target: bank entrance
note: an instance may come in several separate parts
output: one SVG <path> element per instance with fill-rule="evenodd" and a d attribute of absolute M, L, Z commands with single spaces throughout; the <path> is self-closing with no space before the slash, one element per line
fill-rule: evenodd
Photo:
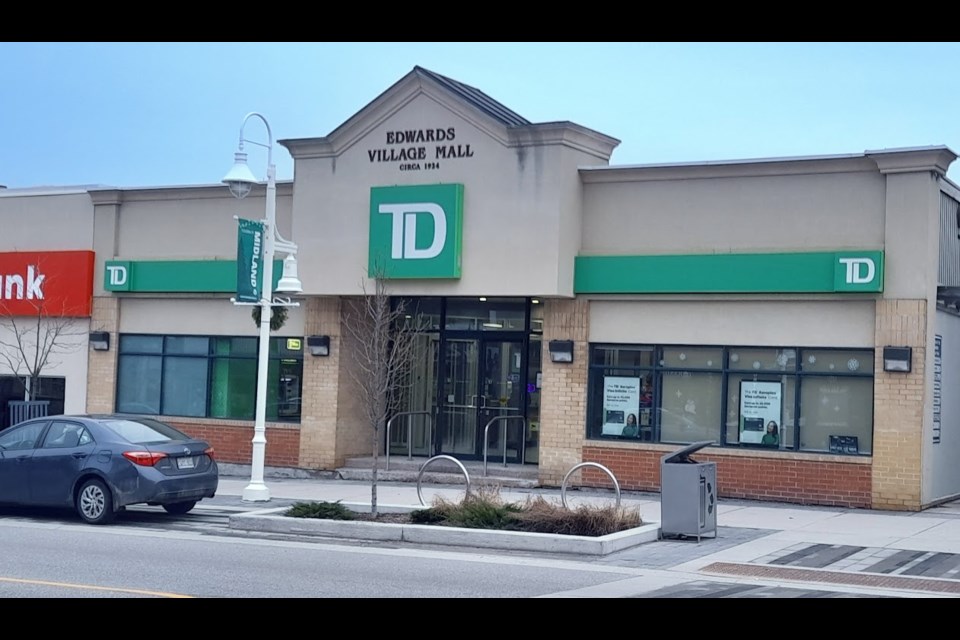
<path fill-rule="evenodd" d="M 395 420 L 390 435 L 391 454 L 404 455 L 408 452 L 406 420 L 412 420 L 411 434 L 414 454 L 422 456 L 445 454 L 467 460 L 483 459 L 484 428 L 493 420 L 486 443 L 488 459 L 502 461 L 505 432 L 508 463 L 538 463 L 542 305 L 537 298 L 470 298 L 418 298 L 403 300 L 406 310 L 420 312 L 430 330 L 419 337 L 410 380 L 404 391 L 403 412 L 428 412 L 433 419 L 432 433 L 423 415 L 413 415 Z"/>

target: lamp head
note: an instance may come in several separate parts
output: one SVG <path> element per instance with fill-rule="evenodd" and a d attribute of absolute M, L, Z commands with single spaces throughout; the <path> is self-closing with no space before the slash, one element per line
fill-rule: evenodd
<path fill-rule="evenodd" d="M 249 194 L 257 180 L 247 165 L 247 154 L 242 151 L 237 151 L 235 155 L 235 163 L 228 173 L 221 182 L 227 184 L 232 194 L 238 199 L 242 199 Z"/>
<path fill-rule="evenodd" d="M 282 276 L 278 282 L 275 292 L 280 293 L 298 294 L 303 292 L 302 284 L 298 276 L 297 262 L 294 255 L 290 254 L 284 259 Z"/>

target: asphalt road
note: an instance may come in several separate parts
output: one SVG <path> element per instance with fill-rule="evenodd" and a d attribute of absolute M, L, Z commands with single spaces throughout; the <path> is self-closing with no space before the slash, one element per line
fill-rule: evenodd
<path fill-rule="evenodd" d="M 114 526 L 98 527 L 77 523 L 69 513 L 52 515 L 5 510 L 0 511 L 0 598 L 19 597 L 321 597 L 326 598 L 405 597 L 468 598 L 493 597 L 530 597 L 583 588 L 623 579 L 622 570 L 563 561 L 526 559 L 503 555 L 403 549 L 280 539 L 235 537 L 216 522 L 217 516 L 197 512 L 206 522 L 188 516 L 176 520 L 157 512 L 130 515 Z"/>
<path fill-rule="evenodd" d="M 110 526 L 84 525 L 73 512 L 0 508 L 0 598 L 525 598 L 529 597 L 708 598 L 857 597 L 855 593 L 823 586 L 813 587 L 707 580 L 696 574 L 680 574 L 669 569 L 699 547 L 667 542 L 654 543 L 604 559 L 529 554 L 472 549 L 431 548 L 230 531 L 227 520 L 234 507 L 213 505 L 184 516 L 171 516 L 156 507 L 131 507 Z M 737 544 L 737 533 L 731 530 L 728 543 Z M 759 533 L 743 531 L 744 540 Z"/>

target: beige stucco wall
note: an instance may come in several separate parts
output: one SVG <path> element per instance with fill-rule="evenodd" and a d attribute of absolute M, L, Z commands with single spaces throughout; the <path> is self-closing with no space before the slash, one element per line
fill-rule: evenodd
<path fill-rule="evenodd" d="M 885 183 L 872 161 L 861 158 L 834 162 L 791 162 L 757 165 L 731 165 L 720 167 L 683 167 L 634 171 L 616 169 L 584 172 L 583 255 L 801 251 L 831 250 L 849 248 L 882 248 L 884 240 Z"/>
<path fill-rule="evenodd" d="M 511 138 L 505 129 L 439 97 L 419 92 L 393 110 L 372 113 L 357 130 L 338 133 L 338 139 L 353 137 L 335 157 L 299 157 L 296 162 L 293 239 L 301 248 L 300 263 L 305 292 L 327 295 L 357 295 L 367 267 L 371 186 L 464 183 L 462 277 L 458 280 L 392 281 L 391 290 L 398 294 L 443 295 L 572 295 L 572 258 L 579 244 L 580 199 L 577 165 L 606 162 L 588 153 L 565 144 L 545 144 L 533 133 Z M 471 158 L 440 159 L 438 170 L 402 171 L 398 162 L 370 162 L 372 149 L 400 149 L 409 145 L 387 145 L 388 131 L 454 128 L 456 145 L 470 145 Z M 435 156 L 436 143 L 418 143 L 426 148 L 428 161 Z M 562 126 L 543 135 L 561 136 Z"/>
<path fill-rule="evenodd" d="M 257 187 L 242 201 L 231 196 L 227 188 L 223 187 L 180 189 L 161 189 L 124 192 L 117 225 L 117 258 L 133 260 L 158 259 L 235 259 L 237 247 L 237 224 L 233 216 L 258 220 L 263 219 L 265 214 L 265 188 Z M 278 226 L 282 235 L 289 236 L 291 225 L 291 202 L 289 185 L 281 185 L 278 189 L 276 208 Z"/>
<path fill-rule="evenodd" d="M 778 346 L 869 347 L 874 346 L 874 299 L 800 300 L 764 299 L 732 300 L 728 299 L 706 300 L 593 300 L 589 307 L 590 342 Z"/>
<path fill-rule="evenodd" d="M 11 189 L 8 193 L 0 190 L 0 221 L 3 231 L 0 241 L 0 252 L 30 251 L 89 250 L 93 248 L 93 207 L 85 191 L 61 194 L 39 195 L 17 195 L 25 192 Z"/>
<path fill-rule="evenodd" d="M 251 317 L 252 307 L 233 305 L 227 297 L 213 298 L 196 296 L 155 298 L 121 297 L 120 333 L 245 336 L 255 337 L 260 334 L 258 326 Z M 279 331 L 272 331 L 271 336 L 303 337 L 304 333 L 304 307 L 289 307 L 287 321 Z"/>
<path fill-rule="evenodd" d="M 45 342 L 51 346 L 41 349 L 40 353 L 46 353 L 48 357 L 47 363 L 40 368 L 40 377 L 65 377 L 64 409 L 66 413 L 83 413 L 86 404 L 87 355 L 90 320 L 85 318 L 41 320 L 37 328 L 37 316 L 11 319 L 0 317 L 0 375 L 14 375 L 27 376 L 29 369 L 23 362 L 24 357 L 31 362 L 35 361 L 38 334 L 42 346 Z M 16 335 L 21 336 L 23 351 L 18 348 Z"/>

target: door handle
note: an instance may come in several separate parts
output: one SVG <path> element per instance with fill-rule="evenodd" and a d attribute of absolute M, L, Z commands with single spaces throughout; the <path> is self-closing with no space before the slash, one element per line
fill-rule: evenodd
<path fill-rule="evenodd" d="M 72 457 L 79 460 L 85 458 L 88 454 L 81 452 L 73 452 Z"/>

